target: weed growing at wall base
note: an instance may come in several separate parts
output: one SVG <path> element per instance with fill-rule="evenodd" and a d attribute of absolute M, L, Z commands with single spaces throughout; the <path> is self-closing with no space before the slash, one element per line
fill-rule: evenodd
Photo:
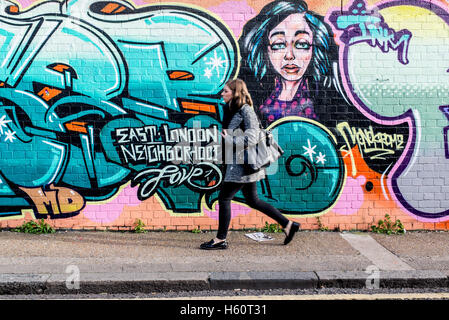
<path fill-rule="evenodd" d="M 143 228 L 145 228 L 145 224 L 139 219 L 137 219 L 135 223 L 134 232 L 137 233 L 146 233 L 146 230 Z"/>
<path fill-rule="evenodd" d="M 191 232 L 195 234 L 198 234 L 202 232 L 200 228 L 200 227 L 193 229 Z"/>
<path fill-rule="evenodd" d="M 377 233 L 381 233 L 390 235 L 391 234 L 404 234 L 406 231 L 400 220 L 398 219 L 393 223 L 390 218 L 390 217 L 387 213 L 385 216 L 385 220 L 379 220 L 377 225 L 375 225 L 371 226 L 371 231 Z"/>
<path fill-rule="evenodd" d="M 321 231 L 329 231 L 329 228 L 324 226 L 321 221 L 319 217 L 316 217 L 318 226 L 318 230 Z"/>
<path fill-rule="evenodd" d="M 261 231 L 263 232 L 274 233 L 278 233 L 283 232 L 279 224 L 268 224 L 268 222 L 266 222 L 264 227 L 263 227 Z"/>
<path fill-rule="evenodd" d="M 25 222 L 23 225 L 17 228 L 13 229 L 14 232 L 18 232 L 36 234 L 42 234 L 55 233 L 55 230 L 42 219 L 38 223 L 34 221 Z"/>

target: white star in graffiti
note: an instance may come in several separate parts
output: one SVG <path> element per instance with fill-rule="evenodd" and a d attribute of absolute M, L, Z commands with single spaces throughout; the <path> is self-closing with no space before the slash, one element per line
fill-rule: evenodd
<path fill-rule="evenodd" d="M 209 80 L 212 76 L 212 70 L 208 68 L 206 68 L 205 71 L 204 77 L 205 75 Z"/>
<path fill-rule="evenodd" d="M 3 135 L 4 134 L 3 129 L 4 128 L 2 127 L 7 128 L 6 124 L 12 121 L 10 120 L 5 120 L 6 116 L 7 115 L 3 115 L 0 119 L 0 135 Z"/>
<path fill-rule="evenodd" d="M 217 76 L 220 77 L 220 68 L 222 68 L 225 66 L 222 66 L 228 62 L 226 60 L 222 60 L 222 58 L 217 56 L 217 51 L 214 51 L 214 57 L 210 58 L 210 61 L 205 63 L 207 64 L 205 65 L 210 65 L 211 67 L 210 72 L 211 72 L 215 69 L 217 72 Z M 208 70 L 207 68 L 206 70 Z"/>
<path fill-rule="evenodd" d="M 4 141 L 6 142 L 7 141 L 13 142 L 13 140 L 17 139 L 14 136 L 16 132 L 15 131 L 11 132 L 9 129 L 5 134 L 6 134 L 6 137 Z"/>
<path fill-rule="evenodd" d="M 319 163 L 324 164 L 326 161 L 325 156 L 327 155 L 320 153 L 322 152 L 319 152 L 319 156 L 316 157 L 316 161 L 317 165 Z"/>
<path fill-rule="evenodd" d="M 316 145 L 312 147 L 309 139 L 307 139 L 308 145 L 308 147 L 304 146 L 302 147 L 307 151 L 303 154 L 305 155 L 309 155 L 311 161 L 313 162 L 313 154 L 317 154 L 316 153 L 314 150 L 316 147 Z"/>

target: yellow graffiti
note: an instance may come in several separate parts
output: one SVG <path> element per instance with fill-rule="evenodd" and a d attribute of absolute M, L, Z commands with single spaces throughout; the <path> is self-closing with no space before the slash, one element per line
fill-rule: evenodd
<path fill-rule="evenodd" d="M 65 214 L 79 212 L 85 205 L 85 200 L 79 193 L 71 189 L 63 187 L 56 187 L 51 184 L 49 190 L 44 191 L 41 187 L 35 188 L 29 188 L 21 187 L 19 188 L 27 194 L 33 203 L 36 210 L 39 214 Z"/>
<path fill-rule="evenodd" d="M 349 144 L 349 137 L 353 144 L 357 144 L 362 155 L 370 158 L 371 159 L 376 159 L 385 160 L 387 155 L 394 155 L 397 150 L 404 150 L 404 138 L 402 134 L 391 134 L 380 132 L 375 133 L 373 127 L 363 128 L 350 127 L 350 125 L 346 122 L 337 124 L 337 129 L 348 145 L 348 150 L 352 150 Z"/>

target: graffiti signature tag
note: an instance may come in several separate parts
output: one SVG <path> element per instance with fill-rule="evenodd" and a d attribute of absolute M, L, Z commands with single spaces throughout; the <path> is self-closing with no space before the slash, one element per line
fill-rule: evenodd
<path fill-rule="evenodd" d="M 85 205 L 85 200 L 79 193 L 71 189 L 63 187 L 57 187 L 52 184 L 45 190 L 42 188 L 32 188 L 18 187 L 27 194 L 34 205 L 35 212 L 42 215 L 49 215 L 72 214 L 81 211 Z"/>
<path fill-rule="evenodd" d="M 343 30 L 343 34 L 340 38 L 345 44 L 350 45 L 362 42 L 366 42 L 373 47 L 378 47 L 385 53 L 391 49 L 398 52 L 398 60 L 403 64 L 408 64 L 408 51 L 410 40 L 412 36 L 411 32 L 407 30 L 396 31 L 388 26 L 381 15 L 372 11 L 368 15 L 364 1 L 357 1 L 346 11 L 341 12 L 337 11 L 332 13 L 330 20 L 338 30 Z"/>
<path fill-rule="evenodd" d="M 370 159 L 380 159 L 385 160 L 387 155 L 393 155 L 395 151 L 404 149 L 404 138 L 402 134 L 389 134 L 381 132 L 375 133 L 372 125 L 365 129 L 355 127 L 351 128 L 347 122 L 337 124 L 337 128 L 341 135 L 344 137 L 345 141 L 349 141 L 347 133 L 348 132 L 352 142 L 357 144 L 361 152 L 366 155 L 370 155 Z M 348 144 L 349 150 L 351 149 Z"/>

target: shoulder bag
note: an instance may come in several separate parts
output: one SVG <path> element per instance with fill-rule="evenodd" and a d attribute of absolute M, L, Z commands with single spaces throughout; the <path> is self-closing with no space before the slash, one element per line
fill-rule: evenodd
<path fill-rule="evenodd" d="M 250 173 L 254 173 L 264 168 L 268 167 L 273 163 L 277 161 L 284 153 L 283 149 L 279 146 L 273 135 L 272 131 L 263 128 L 259 118 L 256 113 L 256 115 L 259 121 L 258 141 L 255 145 L 246 147 L 243 149 L 244 155 L 244 159 L 245 169 Z"/>

